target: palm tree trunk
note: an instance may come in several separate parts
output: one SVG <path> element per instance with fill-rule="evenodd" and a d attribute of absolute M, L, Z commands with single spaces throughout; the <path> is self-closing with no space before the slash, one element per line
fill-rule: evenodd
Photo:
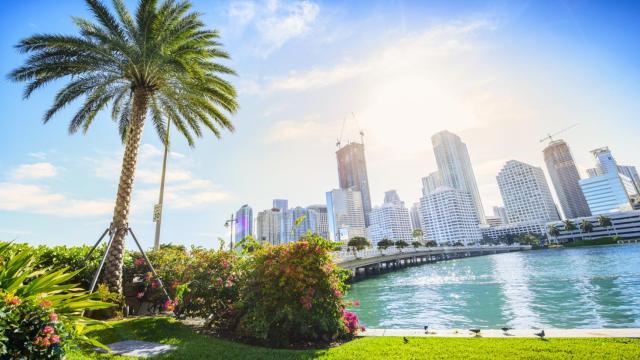
<path fill-rule="evenodd" d="M 111 247 L 107 259 L 105 276 L 104 278 L 111 292 L 122 293 L 122 275 L 123 259 L 125 247 L 124 241 L 127 231 L 130 203 L 138 152 L 147 109 L 148 97 L 146 90 L 134 90 L 132 117 L 128 130 L 120 177 L 112 224 L 115 233 Z"/>

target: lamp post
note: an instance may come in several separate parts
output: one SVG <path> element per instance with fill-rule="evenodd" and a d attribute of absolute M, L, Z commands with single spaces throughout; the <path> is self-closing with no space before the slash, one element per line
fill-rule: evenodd
<path fill-rule="evenodd" d="M 227 220 L 224 225 L 226 228 L 230 228 L 230 251 L 233 251 L 234 247 L 234 242 L 233 238 L 234 232 L 234 225 L 237 221 L 237 218 L 235 218 L 233 212 L 230 217 L 231 218 Z"/>
<path fill-rule="evenodd" d="M 158 250 L 160 246 L 160 235 L 162 215 L 163 198 L 166 170 L 166 165 L 168 153 L 170 120 L 170 118 L 167 123 L 167 129 L 165 141 L 162 167 L 159 198 L 158 204 L 154 208 L 154 220 L 156 223 L 155 235 L 154 244 L 154 250 Z"/>

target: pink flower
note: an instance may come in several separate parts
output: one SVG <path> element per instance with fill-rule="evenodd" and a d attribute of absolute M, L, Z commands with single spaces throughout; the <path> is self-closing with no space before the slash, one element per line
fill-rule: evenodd
<path fill-rule="evenodd" d="M 42 333 L 48 335 L 48 334 L 52 334 L 56 331 L 55 330 L 52 326 L 48 325 L 43 328 Z"/>
<path fill-rule="evenodd" d="M 363 326 L 361 326 L 360 329 L 360 331 L 365 332 L 366 330 L 367 329 Z"/>
<path fill-rule="evenodd" d="M 56 344 L 60 342 L 60 337 L 58 335 L 55 335 L 51 336 L 51 342 L 54 344 Z"/>
<path fill-rule="evenodd" d="M 226 259 L 222 259 L 222 265 L 225 270 L 229 267 L 229 263 Z"/>
<path fill-rule="evenodd" d="M 175 303 L 170 300 L 166 300 L 164 307 L 165 311 L 173 311 L 175 308 Z"/>
<path fill-rule="evenodd" d="M 160 285 L 160 281 L 157 279 L 156 279 L 152 281 L 151 286 L 154 289 L 158 288 Z"/>
<path fill-rule="evenodd" d="M 334 295 L 337 297 L 341 297 L 342 295 L 341 291 L 337 289 L 334 289 Z"/>
<path fill-rule="evenodd" d="M 144 297 L 145 293 L 143 292 L 138 292 L 136 296 L 138 299 L 142 299 Z"/>
<path fill-rule="evenodd" d="M 5 303 L 11 305 L 19 306 L 22 302 L 17 296 L 9 295 L 8 294 L 5 298 Z"/>
<path fill-rule="evenodd" d="M 55 313 L 50 313 L 49 316 L 49 320 L 53 322 L 58 321 L 58 315 Z"/>
<path fill-rule="evenodd" d="M 141 266 L 145 264 L 145 260 L 142 258 L 138 258 L 134 261 L 134 265 L 137 266 Z"/>

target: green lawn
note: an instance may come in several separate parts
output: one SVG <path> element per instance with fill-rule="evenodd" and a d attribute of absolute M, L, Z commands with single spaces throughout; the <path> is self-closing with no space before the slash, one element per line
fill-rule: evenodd
<path fill-rule="evenodd" d="M 105 343 L 126 339 L 145 340 L 177 345 L 178 349 L 162 359 L 223 359 L 227 360 L 240 359 L 393 359 L 531 359 L 640 359 L 640 339 L 550 339 L 546 341 L 535 339 L 429 338 L 410 338 L 407 345 L 400 337 L 378 337 L 360 338 L 335 348 L 315 350 L 278 350 L 255 347 L 214 338 L 194 333 L 187 327 L 169 318 L 142 318 L 113 323 L 113 328 L 96 330 L 92 333 Z M 72 352 L 67 359 L 124 359 L 124 357 L 114 357 L 103 355 L 96 355 L 89 352 Z"/>

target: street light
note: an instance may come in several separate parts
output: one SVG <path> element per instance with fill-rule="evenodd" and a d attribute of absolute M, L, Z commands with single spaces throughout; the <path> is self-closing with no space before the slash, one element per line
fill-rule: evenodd
<path fill-rule="evenodd" d="M 168 151 L 169 142 L 169 138 L 170 118 L 167 123 L 167 129 L 164 146 L 163 162 L 162 167 L 159 198 L 158 204 L 154 205 L 154 216 L 153 218 L 156 223 L 155 235 L 154 244 L 154 250 L 158 250 L 160 246 L 160 236 L 162 213 L 163 199 L 164 189 L 166 170 L 166 166 Z"/>
<path fill-rule="evenodd" d="M 237 223 L 237 218 L 235 218 L 233 213 L 232 213 L 229 219 L 224 223 L 225 228 L 230 228 L 230 251 L 233 251 L 234 247 L 233 233 L 234 231 L 234 224 Z"/>

